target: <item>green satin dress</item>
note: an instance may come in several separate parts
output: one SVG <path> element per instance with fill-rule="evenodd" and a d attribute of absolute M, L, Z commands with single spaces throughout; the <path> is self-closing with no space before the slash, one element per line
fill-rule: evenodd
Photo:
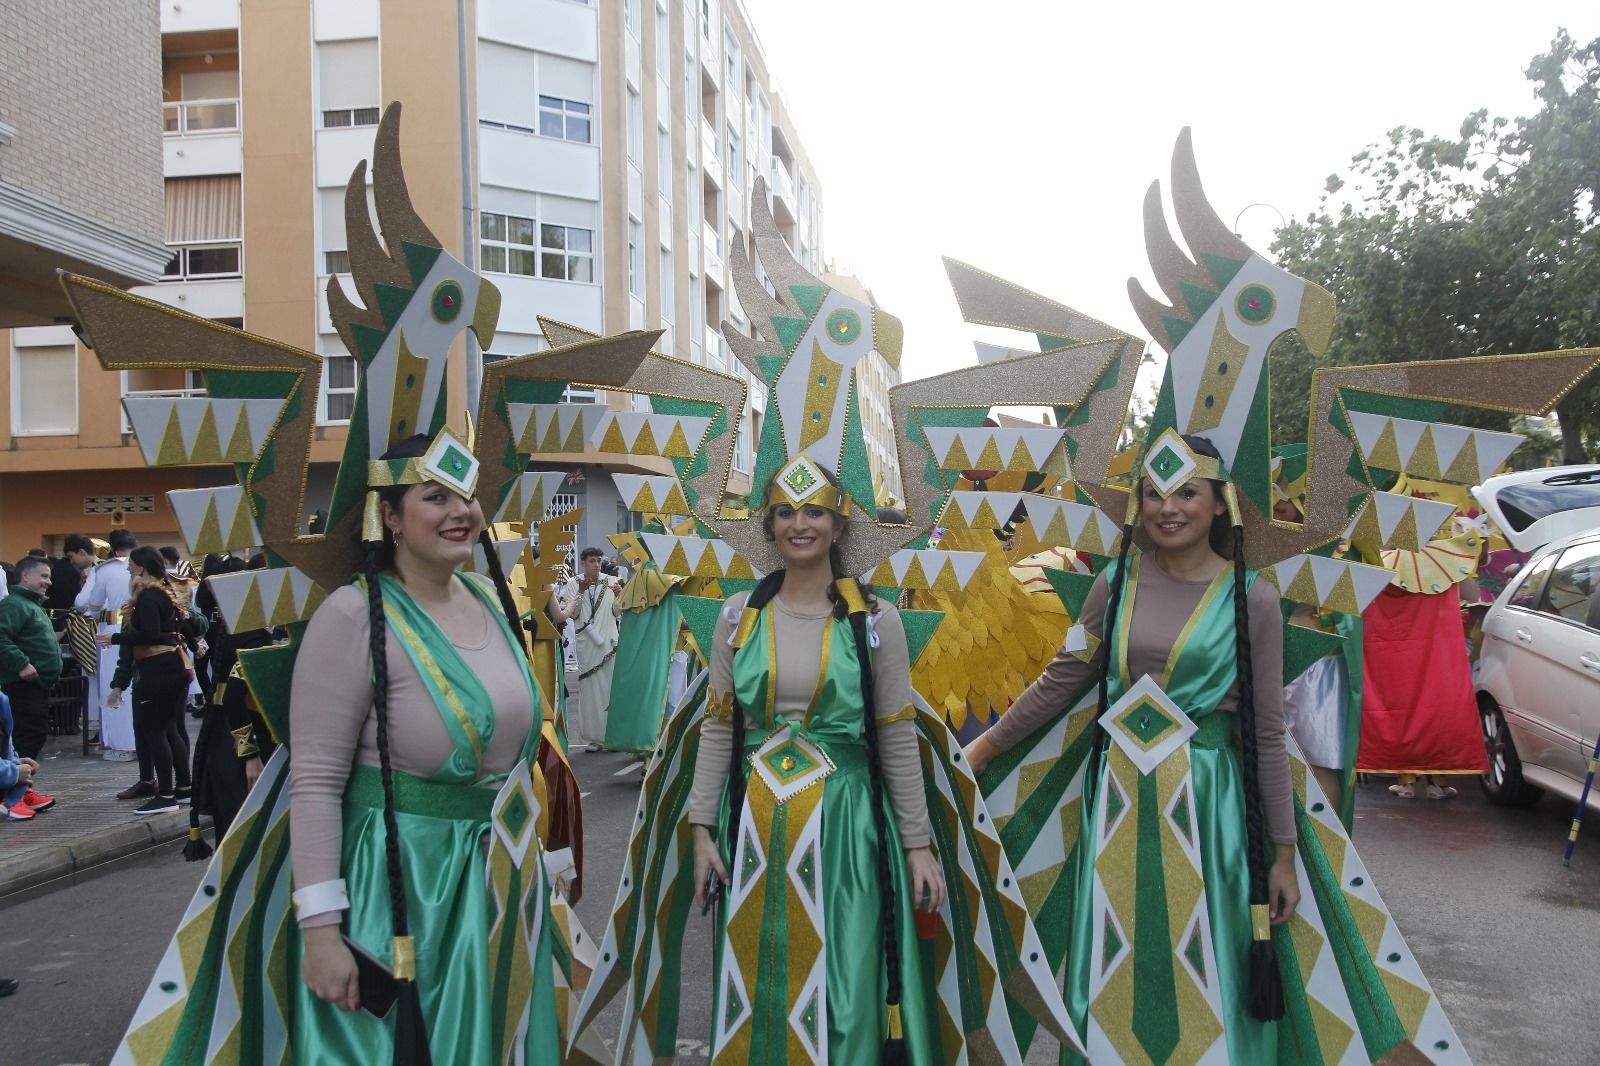
<path fill-rule="evenodd" d="M 497 727 L 489 694 L 430 617 L 390 578 L 382 577 L 386 616 L 435 702 L 455 745 L 441 769 L 425 778 L 395 772 L 396 807 L 410 931 L 415 940 L 417 980 L 434 1063 L 488 1064 L 512 1061 L 519 1043 L 526 1063 L 556 1065 L 560 1059 L 551 968 L 553 931 L 548 890 L 534 837 L 526 866 L 499 887 L 521 906 L 533 909 L 523 932 L 533 943 L 519 946 L 514 930 L 497 939 L 492 933 L 505 908 L 485 871 L 486 856 L 493 866 L 495 829 L 497 786 L 510 775 L 482 775 L 480 761 Z M 350 900 L 343 933 L 386 963 L 390 962 L 392 931 L 381 784 L 376 770 L 358 765 L 345 792 L 341 868 Z M 392 1054 L 393 1020 L 340 1010 L 316 997 L 302 982 L 294 982 L 296 1061 L 307 1063 L 367 1063 L 388 1061 Z M 475 581 L 467 580 L 509 642 L 514 640 L 491 594 Z M 505 812 L 518 836 L 531 827 L 534 810 Z M 530 729 L 518 760 L 526 764 L 536 755 L 539 733 Z M 522 669 L 531 705 L 537 710 L 540 701 L 530 671 Z M 531 948 L 531 961 L 515 966 L 514 954 Z M 529 972 L 545 979 L 527 982 Z"/>
<path fill-rule="evenodd" d="M 758 727 L 747 732 L 745 749 L 749 762 L 745 800 L 735 829 L 725 808 L 719 840 L 735 842 L 715 959 L 712 1058 L 714 1064 L 785 1066 L 817 1062 L 876 1063 L 886 1032 L 884 956 L 882 951 L 883 889 L 868 756 L 863 733 L 863 702 L 856 648 L 849 622 L 831 618 L 818 622 L 827 626 L 816 692 L 804 720 L 782 720 L 774 713 L 776 648 L 771 604 L 767 606 L 733 659 L 734 696 Z M 911 1063 L 937 1062 L 929 1008 L 931 992 L 922 984 L 917 935 L 895 819 L 885 794 L 884 825 L 903 979 L 901 1021 Z"/>

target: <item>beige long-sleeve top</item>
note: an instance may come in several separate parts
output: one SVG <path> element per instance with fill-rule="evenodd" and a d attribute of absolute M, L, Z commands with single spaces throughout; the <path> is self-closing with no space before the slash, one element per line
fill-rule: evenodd
<path fill-rule="evenodd" d="M 1277 590 L 1266 580 L 1256 580 L 1248 595 L 1259 789 L 1272 841 L 1292 845 L 1296 840 L 1291 781 L 1285 745 L 1282 676 L 1282 621 Z M 1183 627 L 1199 603 L 1210 582 L 1179 580 L 1164 573 L 1152 553 L 1142 558 L 1129 633 L 1128 665 L 1132 681 L 1149 674 L 1158 680 Z M 999 750 L 1009 749 L 1065 707 L 1077 691 L 1100 670 L 1100 655 L 1088 665 L 1063 649 L 986 735 Z M 1101 637 L 1107 598 L 1106 577 L 1102 572 L 1087 597 L 1080 620 L 1093 635 Z M 1236 681 L 1215 710 L 1232 714 L 1238 707 L 1238 686 Z"/>
<path fill-rule="evenodd" d="M 291 693 L 291 858 L 295 886 L 301 888 L 340 878 L 343 793 L 354 765 L 378 767 L 367 596 L 358 586 L 348 586 L 335 590 L 312 616 L 297 658 Z M 497 722 L 481 759 L 481 775 L 502 774 L 514 768 L 535 719 L 516 650 L 505 639 L 486 605 L 472 595 L 476 608 L 447 636 L 487 691 Z M 391 626 L 386 628 L 390 759 L 394 770 L 423 778 L 437 772 L 455 747 L 439 710 Z M 342 915 L 336 911 L 306 918 L 302 927 L 338 923 Z"/>
<path fill-rule="evenodd" d="M 878 600 L 872 625 L 879 642 L 871 657 L 883 774 L 903 848 L 927 847 L 931 837 L 914 721 L 903 713 L 911 704 L 910 661 L 903 625 L 896 607 Z M 816 690 L 824 630 L 832 622 L 831 612 L 804 613 L 791 610 L 777 596 L 771 602 L 778 657 L 774 712 L 784 720 L 803 720 Z M 702 726 L 689 813 L 691 823 L 715 828 L 725 787 L 732 747 L 732 723 L 709 716 Z M 729 618 L 738 618 L 748 596 L 740 592 L 724 603 L 711 650 L 709 689 L 715 699 L 733 690 L 733 651 L 728 642 L 736 626 Z M 748 730 L 758 726 L 746 715 Z"/>

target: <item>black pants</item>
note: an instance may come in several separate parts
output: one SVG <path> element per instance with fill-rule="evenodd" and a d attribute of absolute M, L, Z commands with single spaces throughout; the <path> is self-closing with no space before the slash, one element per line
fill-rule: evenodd
<path fill-rule="evenodd" d="M 10 703 L 13 721 L 12 741 L 19 756 L 37 760 L 48 738 L 48 694 L 46 689 L 35 681 L 20 680 L 4 686 L 3 690 Z"/>
<path fill-rule="evenodd" d="M 153 763 L 158 793 L 165 796 L 173 795 L 175 774 L 177 787 L 187 789 L 191 783 L 189 742 L 182 722 L 189 684 L 186 668 L 176 651 L 139 660 L 133 687 L 133 721 L 137 743 L 142 751 L 148 753 Z"/>

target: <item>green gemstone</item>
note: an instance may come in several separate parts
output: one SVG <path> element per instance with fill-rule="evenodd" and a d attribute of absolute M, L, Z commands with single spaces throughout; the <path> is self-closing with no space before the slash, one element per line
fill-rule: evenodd
<path fill-rule="evenodd" d="M 1158 705 L 1150 701 L 1144 701 L 1124 713 L 1121 719 L 1124 727 L 1145 746 L 1149 746 L 1176 724 L 1175 720 Z"/>

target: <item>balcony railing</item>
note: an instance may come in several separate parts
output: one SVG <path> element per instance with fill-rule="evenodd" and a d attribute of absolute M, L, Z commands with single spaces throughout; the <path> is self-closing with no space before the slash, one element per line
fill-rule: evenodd
<path fill-rule="evenodd" d="M 795 194 L 793 178 L 780 160 L 775 157 L 771 159 L 770 172 L 770 180 L 774 197 L 783 197 L 791 207 L 794 203 Z"/>
<path fill-rule="evenodd" d="M 163 104 L 163 128 L 165 136 L 180 136 L 232 132 L 239 131 L 239 98 L 181 101 Z"/>
<path fill-rule="evenodd" d="M 702 240 L 705 274 L 721 286 L 724 274 L 724 263 L 722 255 L 722 243 L 717 229 L 710 222 L 702 222 Z"/>
<path fill-rule="evenodd" d="M 185 244 L 168 244 L 174 255 L 163 271 L 162 281 L 188 281 L 242 277 L 242 244 L 235 242 L 200 242 Z"/>
<path fill-rule="evenodd" d="M 700 132 L 702 152 L 702 161 L 708 168 L 718 160 L 720 151 L 718 138 L 716 130 L 708 123 L 702 120 L 700 126 Z"/>

